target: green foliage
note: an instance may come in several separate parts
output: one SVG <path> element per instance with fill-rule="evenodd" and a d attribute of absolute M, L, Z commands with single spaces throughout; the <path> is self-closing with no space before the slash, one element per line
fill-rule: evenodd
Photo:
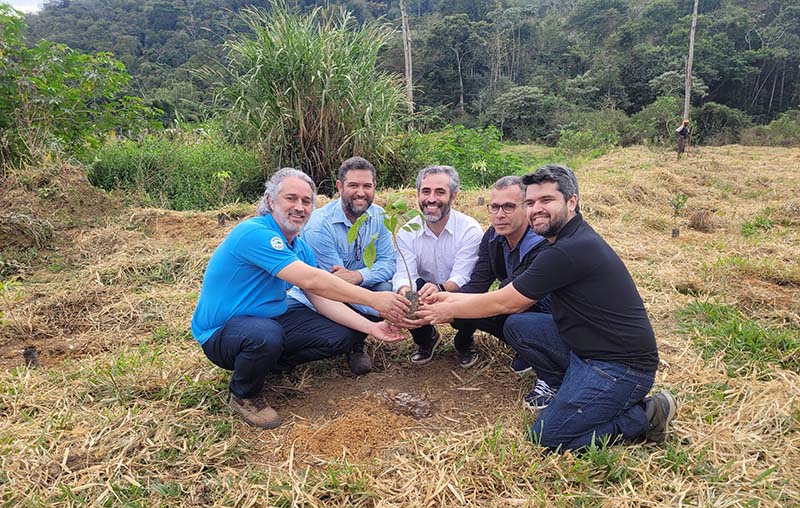
<path fill-rule="evenodd" d="M 766 375 L 769 371 L 771 364 L 800 373 L 800 334 L 798 330 L 766 326 L 746 317 L 733 306 L 708 302 L 694 302 L 677 314 L 684 330 L 692 335 L 695 346 L 701 351 L 705 358 L 721 357 L 728 367 L 729 375 L 733 376 L 738 369 L 755 370 Z"/>
<path fill-rule="evenodd" d="M 573 113 L 569 118 L 569 123 L 562 125 L 557 146 L 559 152 L 566 154 L 578 153 L 587 155 L 593 158 L 602 155 L 620 144 L 621 136 L 629 119 L 622 110 L 615 109 L 608 109 L 600 111 L 585 111 Z"/>
<path fill-rule="evenodd" d="M 380 70 L 377 65 L 378 55 L 394 32 L 386 26 L 357 27 L 349 13 L 326 15 L 319 8 L 305 15 L 292 14 L 284 3 L 275 3 L 269 13 L 253 9 L 245 9 L 242 18 L 249 30 L 229 43 L 229 74 L 222 76 L 227 84 L 220 89 L 222 105 L 242 139 L 255 144 L 267 167 L 300 166 L 318 183 L 322 192 L 333 190 L 334 172 L 342 160 L 357 153 L 369 159 L 379 159 L 383 145 L 401 129 L 401 115 L 406 107 L 404 95 L 398 79 Z"/>
<path fill-rule="evenodd" d="M 140 142 L 126 141 L 113 141 L 98 149 L 89 171 L 89 178 L 92 184 L 107 190 L 122 189 L 139 195 L 148 203 L 176 210 L 199 209 L 213 209 L 238 200 L 254 201 L 262 192 L 265 176 L 255 154 L 243 147 L 229 144 L 212 131 L 201 135 L 195 139 L 172 140 L 159 136 L 149 136 Z"/>
<path fill-rule="evenodd" d="M 800 109 L 786 111 L 775 120 L 764 126 L 756 126 L 745 130 L 740 137 L 740 143 L 746 145 L 769 146 L 795 146 L 800 145 Z"/>
<path fill-rule="evenodd" d="M 418 111 L 424 108 L 442 110 L 445 122 L 478 125 L 503 123 L 504 134 L 518 140 L 537 139 L 555 143 L 560 129 L 557 117 L 543 115 L 542 97 L 568 101 L 568 106 L 601 109 L 612 107 L 634 115 L 660 96 L 681 96 L 692 3 L 688 1 L 587 0 L 563 2 L 546 1 L 428 0 L 408 3 L 413 41 L 415 98 Z M 129 88 L 143 91 L 149 102 L 164 110 L 162 122 L 203 120 L 213 98 L 210 74 L 195 72 L 206 65 L 220 70 L 229 34 L 249 32 L 249 28 L 239 15 L 245 5 L 271 8 L 269 0 L 173 2 L 162 0 L 78 0 L 45 2 L 41 13 L 30 17 L 29 47 L 41 39 L 56 40 L 80 51 L 112 51 L 135 78 Z M 720 2 L 701 2 L 694 62 L 694 107 L 706 100 L 732 107 L 762 120 L 795 106 L 800 88 L 800 12 L 795 1 L 776 3 L 766 10 L 762 2 Z M 356 0 L 297 0 L 289 3 L 295 12 L 307 12 L 324 3 L 327 12 L 343 7 L 351 10 L 358 23 L 382 18 L 398 25 L 398 3 Z M 379 68 L 399 76 L 404 72 L 401 37 L 391 37 L 378 57 Z M 273 69 L 281 66 L 265 59 L 253 65 Z M 323 82 L 329 74 L 324 71 L 318 76 Z M 531 91 L 540 90 L 538 99 Z"/>
<path fill-rule="evenodd" d="M 679 101 L 674 97 L 659 97 L 655 102 L 647 106 L 641 111 L 633 115 L 625 128 L 622 139 L 623 145 L 638 144 L 649 144 L 666 145 L 674 141 L 674 130 L 679 123 L 681 111 Z"/>
<path fill-rule="evenodd" d="M 544 140 L 552 133 L 557 124 L 556 113 L 563 113 L 569 109 L 569 105 L 564 98 L 544 93 L 540 88 L 528 86 L 517 86 L 497 96 L 488 114 L 488 120 L 499 127 L 503 134 L 513 139 L 521 141 L 536 140 Z"/>
<path fill-rule="evenodd" d="M 688 195 L 687 195 L 679 191 L 677 191 L 670 200 L 670 204 L 673 209 L 673 217 L 676 218 L 680 217 L 688 199 Z"/>
<path fill-rule="evenodd" d="M 762 212 L 754 216 L 753 219 L 745 221 L 741 227 L 741 234 L 746 237 L 754 236 L 759 233 L 771 230 L 775 226 L 767 214 Z"/>
<path fill-rule="evenodd" d="M 716 145 L 738 143 L 741 131 L 751 126 L 751 119 L 743 112 L 715 102 L 707 102 L 694 113 L 697 137 L 697 142 Z"/>
<path fill-rule="evenodd" d="M 64 45 L 42 40 L 32 47 L 27 47 L 21 37 L 24 25 L 17 13 L 5 5 L 0 5 L 0 53 L 2 57 L 0 79 L 0 152 L 3 161 L 11 161 L 41 159 L 48 153 L 57 152 L 80 156 L 88 149 L 98 146 L 104 134 L 114 129 L 135 132 L 146 125 L 153 112 L 137 98 L 121 95 L 122 90 L 130 79 L 122 63 L 114 59 L 110 53 L 82 54 Z"/>
<path fill-rule="evenodd" d="M 415 217 L 422 217 L 422 213 L 415 209 L 409 209 L 407 204 L 400 196 L 390 195 L 387 199 L 387 203 L 383 215 L 383 223 L 392 236 L 393 244 L 405 267 L 407 279 L 411 281 L 410 272 L 404 256 L 397 243 L 397 235 L 400 229 L 410 232 L 421 230 L 420 223 L 408 222 Z M 379 234 L 374 233 L 365 246 L 363 254 L 363 259 L 366 266 L 371 268 L 376 260 L 376 242 Z M 367 213 L 360 216 L 353 224 L 348 231 L 348 243 L 354 243 L 360 230 L 367 218 Z"/>
<path fill-rule="evenodd" d="M 434 161 L 438 164 L 454 166 L 459 173 L 462 187 L 487 187 L 503 176 L 522 173 L 525 169 L 519 157 L 502 151 L 503 145 L 500 140 L 500 131 L 492 126 L 482 129 L 468 129 L 459 125 L 419 136 L 420 150 L 424 154 L 423 160 Z"/>

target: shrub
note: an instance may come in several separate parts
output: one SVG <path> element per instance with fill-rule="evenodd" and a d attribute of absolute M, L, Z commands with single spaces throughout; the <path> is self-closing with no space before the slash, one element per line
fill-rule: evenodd
<path fill-rule="evenodd" d="M 43 40 L 28 48 L 21 37 L 25 27 L 21 14 L 6 5 L 0 4 L 0 105 L 0 162 L 40 159 L 51 152 L 63 152 L 79 156 L 86 150 L 98 146 L 105 132 L 115 129 L 131 132 L 148 125 L 155 112 L 144 106 L 140 99 L 120 95 L 130 78 L 121 62 L 114 59 L 110 53 L 82 54 L 64 45 Z"/>
<path fill-rule="evenodd" d="M 555 131 L 558 124 L 555 113 L 569 111 L 569 105 L 563 98 L 545 93 L 537 87 L 527 86 L 516 86 L 499 95 L 494 101 L 487 114 L 487 119 L 493 124 L 499 126 L 502 133 L 506 136 L 519 141 L 544 140 Z"/>
<path fill-rule="evenodd" d="M 714 102 L 708 102 L 699 108 L 695 114 L 696 136 L 696 142 L 706 144 L 717 145 L 738 143 L 741 131 L 750 126 L 752 122 L 747 114 L 739 110 Z"/>
<path fill-rule="evenodd" d="M 623 145 L 640 144 L 651 144 L 666 145 L 674 140 L 674 129 L 678 125 L 681 113 L 681 107 L 677 98 L 673 97 L 660 97 L 631 117 L 629 122 L 625 127 L 621 141 Z"/>
<path fill-rule="evenodd" d="M 777 119 L 766 125 L 752 127 L 743 131 L 740 137 L 739 143 L 747 145 L 770 146 L 793 146 L 800 145 L 800 110 L 789 110 L 780 115 Z"/>
<path fill-rule="evenodd" d="M 438 164 L 454 166 L 458 171 L 463 187 L 487 187 L 504 175 L 523 173 L 525 167 L 517 156 L 502 152 L 501 134 L 498 128 L 491 126 L 484 129 L 469 129 L 459 125 L 439 131 L 421 135 L 418 140 L 423 160 L 428 164 Z"/>
<path fill-rule="evenodd" d="M 260 196 L 266 176 L 253 152 L 242 147 L 230 145 L 217 136 L 206 135 L 193 141 L 170 140 L 163 137 L 151 136 L 140 142 L 126 141 L 112 141 L 97 151 L 89 172 L 91 183 L 106 190 L 121 189 L 135 193 L 151 204 L 176 210 L 199 209 L 211 209 L 240 200 L 254 201 Z"/>

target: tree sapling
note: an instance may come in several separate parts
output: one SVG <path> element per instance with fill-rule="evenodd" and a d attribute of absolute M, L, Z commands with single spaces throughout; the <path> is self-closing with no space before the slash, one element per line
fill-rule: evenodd
<path fill-rule="evenodd" d="M 421 229 L 421 224 L 409 221 L 415 217 L 422 217 L 422 213 L 418 210 L 408 209 L 407 203 L 402 199 L 395 196 L 390 196 L 383 214 L 383 223 L 391 235 L 395 250 L 402 260 L 406 275 L 412 287 L 405 295 L 411 304 L 407 316 L 412 319 L 419 306 L 419 296 L 417 291 L 413 290 L 413 284 L 407 262 L 402 252 L 398 247 L 397 236 L 400 229 L 411 232 Z M 376 247 L 377 233 L 374 233 L 364 247 L 363 256 L 364 263 L 369 269 L 375 263 L 377 252 Z M 363 213 L 353 224 L 348 231 L 348 242 L 353 244 L 356 240 L 360 230 L 367 218 L 367 214 Z"/>

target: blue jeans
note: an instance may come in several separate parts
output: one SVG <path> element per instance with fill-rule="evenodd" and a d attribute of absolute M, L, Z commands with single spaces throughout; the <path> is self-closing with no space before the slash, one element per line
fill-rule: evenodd
<path fill-rule="evenodd" d="M 656 372 L 642 372 L 618 363 L 581 358 L 571 351 L 552 329 L 535 328 L 542 323 L 541 318 L 531 312 L 510 316 L 505 325 L 505 334 L 510 345 L 535 368 L 539 377 L 558 390 L 554 399 L 539 415 L 530 429 L 530 438 L 549 449 L 577 450 L 606 439 L 611 443 L 634 440 L 644 435 L 648 427 L 643 400 L 653 385 Z"/>
<path fill-rule="evenodd" d="M 336 356 L 350 351 L 355 342 L 364 340 L 366 335 L 338 324 L 317 313 L 300 303 L 291 300 L 287 312 L 274 318 L 263 318 L 251 316 L 237 316 L 232 318 L 201 346 L 205 354 L 216 366 L 233 371 L 229 385 L 230 391 L 241 398 L 253 398 L 261 392 L 265 378 L 272 371 L 284 371 L 303 363 Z"/>
<path fill-rule="evenodd" d="M 570 363 L 570 350 L 560 337 L 557 327 L 551 314 L 535 312 L 525 312 L 511 315 L 506 319 L 503 334 L 507 343 L 519 356 L 535 369 L 538 378 L 544 381 L 555 390 L 560 387 Z"/>

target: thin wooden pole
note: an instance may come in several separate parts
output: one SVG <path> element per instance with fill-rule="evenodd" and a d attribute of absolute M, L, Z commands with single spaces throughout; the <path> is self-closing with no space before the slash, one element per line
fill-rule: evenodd
<path fill-rule="evenodd" d="M 411 49 L 411 41 L 410 30 L 404 2 L 404 0 L 400 0 L 399 3 L 400 10 L 405 64 L 405 87 L 409 114 L 413 114 L 414 110 L 413 93 L 413 71 Z"/>
<path fill-rule="evenodd" d="M 685 95 L 683 115 L 683 119 L 688 119 L 689 117 L 690 100 L 691 94 L 692 71 L 695 35 L 699 0 L 694 0 L 694 5 L 691 28 L 690 33 L 689 50 L 686 68 Z"/>

